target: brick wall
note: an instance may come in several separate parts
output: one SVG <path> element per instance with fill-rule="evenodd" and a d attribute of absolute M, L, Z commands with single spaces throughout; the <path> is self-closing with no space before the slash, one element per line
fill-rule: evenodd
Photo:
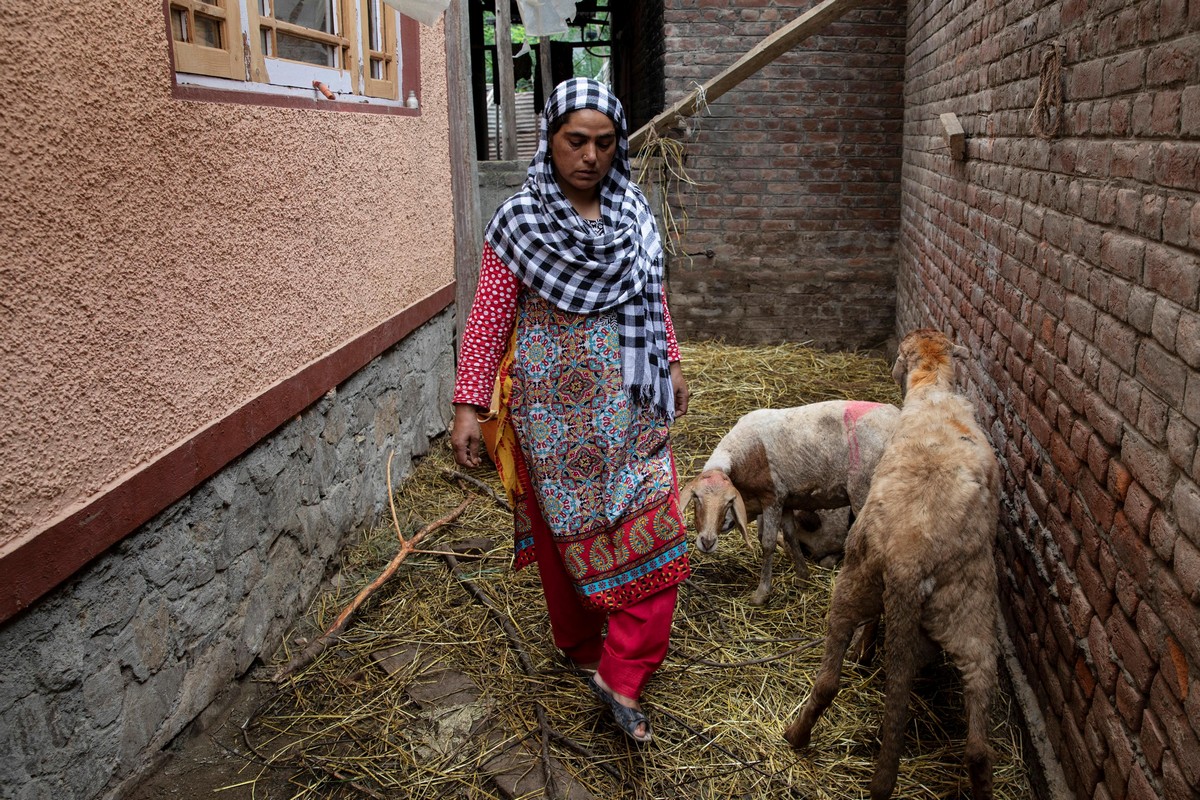
<path fill-rule="evenodd" d="M 1194 798 L 1200 795 L 1200 460 L 1197 453 L 1200 400 L 1200 3 L 1177 0 L 922 2 L 909 2 L 898 332 L 927 324 L 945 330 L 976 354 L 968 383 L 1007 472 L 1000 560 L 1005 610 L 1020 659 L 1039 698 L 1068 781 L 1079 798 Z M 1042 55 L 1054 40 L 1062 44 L 1063 130 L 1050 142 L 1031 136 L 1028 116 L 1039 90 Z M 968 136 L 967 160 L 953 161 L 942 144 L 938 115 L 956 112 Z"/>
<path fill-rule="evenodd" d="M 667 134 L 687 142 L 687 170 L 698 185 L 686 188 L 674 210 L 687 224 L 680 242 L 682 252 L 702 255 L 671 258 L 669 269 L 671 311 L 682 339 L 722 337 L 736 343 L 811 341 L 822 347 L 851 349 L 879 345 L 893 333 L 901 150 L 904 20 L 902 3 L 857 10 L 762 69 L 693 118 L 690 130 Z M 751 0 L 664 0 L 666 106 L 740 59 L 750 49 L 811 6 L 810 2 Z"/>

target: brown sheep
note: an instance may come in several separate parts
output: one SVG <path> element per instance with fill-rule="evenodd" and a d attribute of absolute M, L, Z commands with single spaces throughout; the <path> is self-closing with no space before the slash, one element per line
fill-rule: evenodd
<path fill-rule="evenodd" d="M 998 626 L 997 576 L 993 553 L 998 519 L 999 471 L 997 460 L 967 401 L 953 390 L 953 345 L 942 333 L 924 328 L 911 333 L 901 342 L 893 375 L 906 393 L 900 419 L 875 471 L 867 499 L 848 535 L 844 561 L 831 601 L 824 655 L 810 695 L 784 736 L 795 749 L 809 745 L 812 728 L 837 694 L 842 662 L 854 630 L 882 613 L 885 627 L 887 682 L 879 751 L 870 790 L 872 800 L 889 798 L 895 785 L 912 684 L 923 655 L 933 652 L 930 640 L 945 650 L 962 676 L 967 727 L 965 754 L 974 799 L 992 798 L 992 767 L 988 741 L 988 711 L 997 682 Z"/>

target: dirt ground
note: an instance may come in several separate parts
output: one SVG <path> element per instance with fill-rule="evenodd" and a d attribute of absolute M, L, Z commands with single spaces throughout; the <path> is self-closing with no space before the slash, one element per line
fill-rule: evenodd
<path fill-rule="evenodd" d="M 242 735 L 241 726 L 275 689 L 265 682 L 267 671 L 260 667 L 261 679 L 251 678 L 231 686 L 215 704 L 223 709 L 204 725 L 195 723 L 182 733 L 165 752 L 163 761 L 132 792 L 125 794 L 125 800 L 187 800 L 191 798 L 221 798 L 225 800 L 283 800 L 294 797 L 300 788 L 292 780 L 294 769 L 255 763 L 259 760 L 250 751 Z"/>

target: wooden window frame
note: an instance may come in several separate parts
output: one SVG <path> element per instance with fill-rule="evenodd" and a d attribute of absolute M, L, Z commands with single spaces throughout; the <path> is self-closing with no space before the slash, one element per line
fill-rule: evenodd
<path fill-rule="evenodd" d="M 323 108 L 366 111 L 389 109 L 397 113 L 419 113 L 419 108 L 406 107 L 405 94 L 419 94 L 419 33 L 417 23 L 379 0 L 334 0 L 336 29 L 333 35 L 289 23 L 261 13 L 263 0 L 164 0 L 169 43 L 174 66 L 175 96 L 232 100 L 239 94 L 270 96 L 270 105 L 319 105 Z M 337 66 L 329 67 L 266 55 L 263 44 L 262 30 L 292 34 L 337 47 Z M 228 52 L 176 40 L 172 14 L 178 12 L 216 17 L 212 9 L 222 10 L 223 41 Z M 382 27 L 383 51 L 372 48 L 368 3 L 376 2 Z M 383 60 L 383 78 L 371 77 L 371 58 Z M 207 62 L 197 62 L 196 51 L 204 51 Z"/>
<path fill-rule="evenodd" d="M 232 79 L 244 79 L 245 73 L 242 33 L 240 22 L 240 0 L 169 0 L 167 9 L 170 40 L 174 52 L 175 66 L 178 71 Z M 190 32 L 196 31 L 195 16 L 199 12 L 204 16 L 219 21 L 222 38 L 227 47 L 218 49 L 175 38 L 172 15 L 177 12 L 181 12 L 186 15 Z"/>

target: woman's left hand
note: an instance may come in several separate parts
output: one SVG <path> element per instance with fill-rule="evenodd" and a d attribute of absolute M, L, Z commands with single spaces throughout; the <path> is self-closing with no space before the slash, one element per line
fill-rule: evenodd
<path fill-rule="evenodd" d="M 682 416 L 687 413 L 690 394 L 687 382 L 683 374 L 680 362 L 676 361 L 669 364 L 671 382 L 673 387 L 675 412 L 676 417 Z"/>

